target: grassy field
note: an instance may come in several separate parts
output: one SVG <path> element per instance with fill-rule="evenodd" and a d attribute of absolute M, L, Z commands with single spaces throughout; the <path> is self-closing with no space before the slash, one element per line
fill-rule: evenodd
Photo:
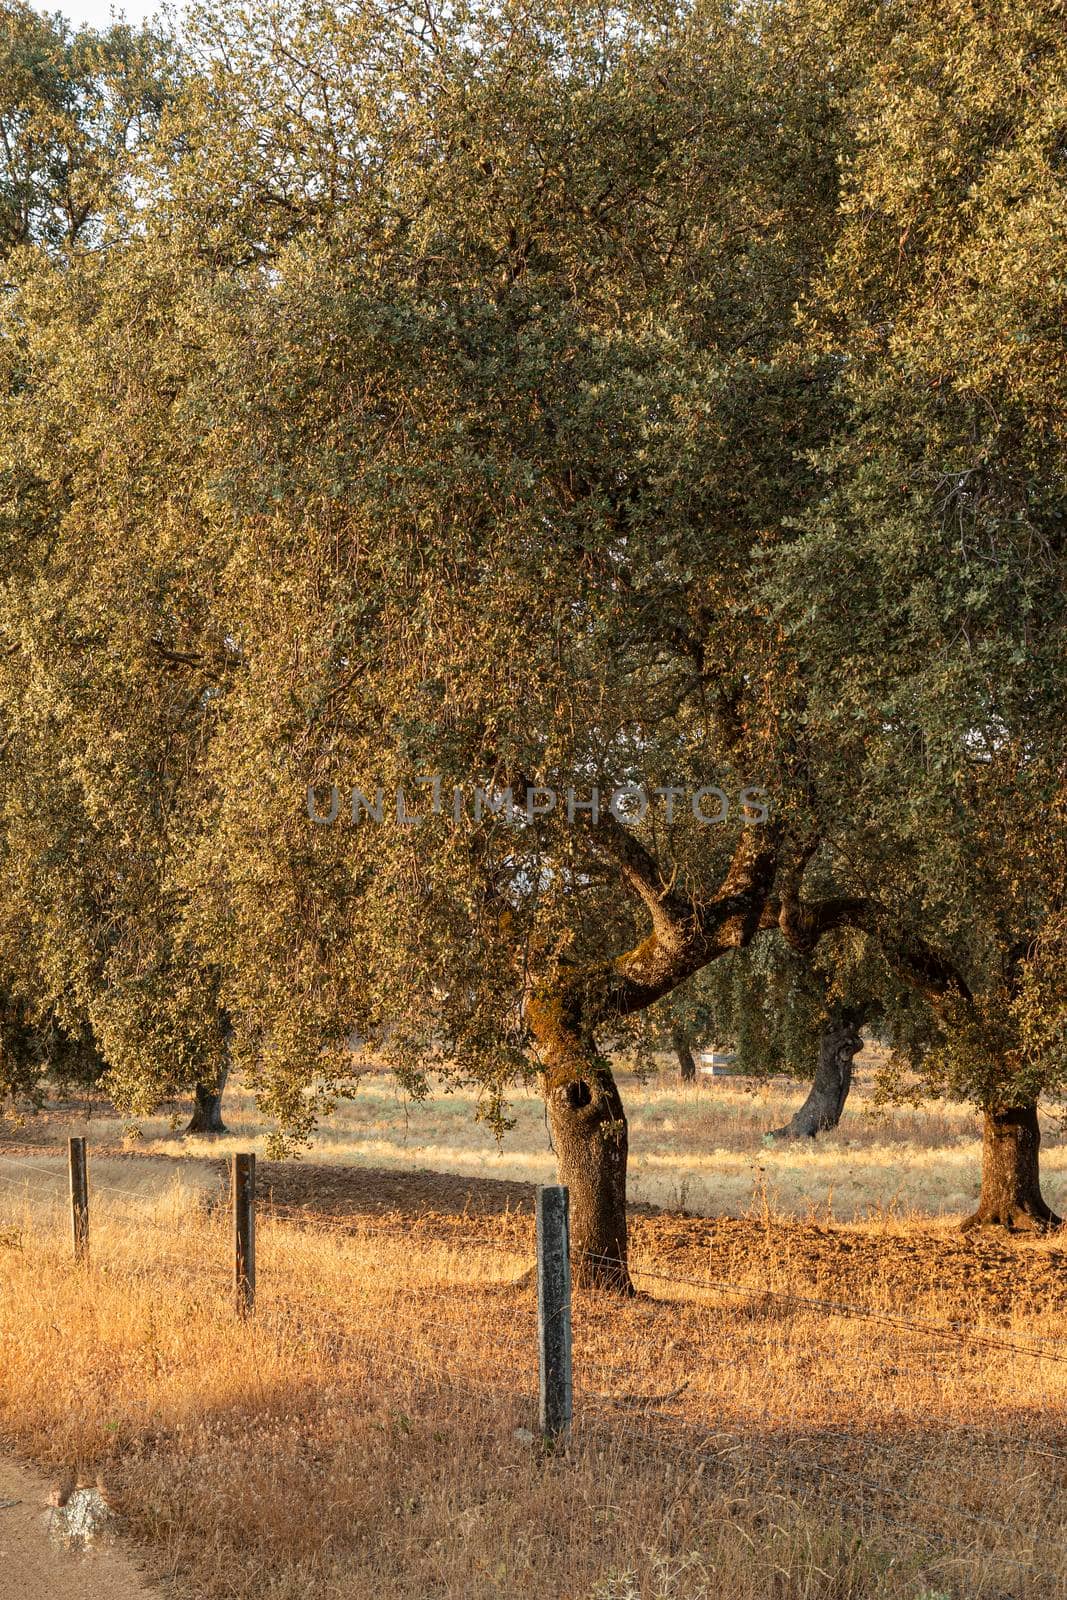
<path fill-rule="evenodd" d="M 801 1084 L 759 1084 L 723 1076 L 684 1088 L 666 1075 L 645 1082 L 625 1072 L 620 1079 L 632 1130 L 629 1189 L 632 1201 L 699 1213 L 741 1215 L 767 1202 L 785 1215 L 852 1221 L 890 1216 L 953 1219 L 971 1211 L 978 1194 L 980 1139 L 973 1109 L 943 1101 L 918 1109 L 877 1106 L 867 1071 L 852 1092 L 839 1130 L 816 1141 L 766 1146 L 762 1135 L 786 1122 L 806 1091 Z M 317 1133 L 306 1159 L 398 1171 L 426 1168 L 459 1175 L 536 1182 L 554 1181 L 554 1163 L 540 1100 L 533 1093 L 517 1093 L 513 1106 L 515 1126 L 500 1143 L 476 1118 L 477 1102 L 469 1092 L 436 1093 L 421 1105 L 403 1097 L 386 1073 L 368 1073 L 355 1097 L 343 1103 Z M 140 1126 L 135 1148 L 163 1157 L 218 1157 L 238 1148 L 264 1152 L 267 1136 L 251 1095 L 234 1088 L 227 1096 L 225 1114 L 230 1133 L 225 1139 L 176 1139 L 167 1118 L 150 1119 Z M 1061 1210 L 1067 1208 L 1067 1147 L 1059 1117 L 1044 1116 L 1042 1163 L 1046 1197 Z M 55 1133 L 86 1132 L 95 1144 L 122 1148 L 122 1124 L 100 1107 L 87 1121 L 74 1109 L 50 1121 Z"/>
<path fill-rule="evenodd" d="M 301 1164 L 264 1165 L 257 1316 L 244 1323 L 231 1310 L 228 1221 L 220 1155 L 263 1140 L 250 1099 L 231 1095 L 229 1140 L 177 1140 L 161 1120 L 125 1149 L 117 1120 L 70 1106 L 6 1136 L 0 1150 L 0 1431 L 9 1448 L 67 1478 L 102 1482 L 150 1571 L 173 1600 L 787 1600 L 1040 1600 L 1067 1592 L 1067 1546 L 1061 1510 L 1067 1475 L 1067 1252 L 1054 1240 L 995 1240 L 949 1228 L 976 1193 L 977 1139 L 965 1109 L 879 1113 L 861 1090 L 840 1132 L 811 1150 L 765 1151 L 761 1133 L 784 1120 L 801 1091 L 754 1089 L 727 1078 L 686 1090 L 628 1082 L 638 1197 L 716 1216 L 634 1215 L 632 1249 L 639 1298 L 623 1305 L 579 1297 L 575 1307 L 575 1431 L 566 1449 L 544 1450 L 536 1438 L 536 1349 L 528 1195 L 482 1182 L 474 1211 L 463 1197 L 466 1177 L 548 1178 L 552 1171 L 537 1103 L 520 1100 L 516 1127 L 499 1150 L 459 1095 L 406 1107 L 379 1077 L 369 1078 Z M 91 1264 L 71 1264 L 59 1140 L 81 1125 L 91 1139 Z M 1051 1123 L 1047 1192 L 1064 1194 Z"/>
<path fill-rule="evenodd" d="M 1067 1363 L 1037 1341 L 1065 1337 L 1062 1311 L 975 1319 L 972 1338 L 928 1331 L 960 1320 L 959 1299 L 933 1289 L 912 1313 L 918 1328 L 848 1316 L 767 1292 L 757 1268 L 729 1295 L 670 1277 L 671 1267 L 648 1242 L 634 1241 L 645 1294 L 629 1306 L 576 1305 L 576 1431 L 568 1450 L 546 1453 L 534 1440 L 536 1367 L 532 1294 L 519 1280 L 530 1256 L 528 1221 L 501 1217 L 446 1238 L 411 1234 L 395 1218 L 342 1230 L 269 1221 L 260 1229 L 260 1306 L 251 1325 L 229 1311 L 225 1218 L 201 1186 L 177 1179 L 155 1195 L 98 1194 L 89 1269 L 74 1269 L 48 1195 L 8 1212 L 0 1263 L 1 1426 L 11 1444 L 57 1472 L 102 1481 L 154 1572 L 180 1597 L 354 1600 L 372 1596 L 586 1600 L 734 1600 L 1047 1596 L 1067 1592 L 1067 1549 L 1061 1520 Z M 889 1309 L 873 1276 L 865 1300 Z"/>

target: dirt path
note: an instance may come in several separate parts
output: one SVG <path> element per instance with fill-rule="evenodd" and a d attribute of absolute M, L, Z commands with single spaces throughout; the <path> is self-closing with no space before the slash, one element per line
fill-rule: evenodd
<path fill-rule="evenodd" d="M 49 1536 L 48 1483 L 12 1462 L 0 1459 L 0 1600 L 147 1600 L 158 1591 L 149 1590 L 129 1558 L 114 1545 L 75 1555 L 55 1546 Z"/>

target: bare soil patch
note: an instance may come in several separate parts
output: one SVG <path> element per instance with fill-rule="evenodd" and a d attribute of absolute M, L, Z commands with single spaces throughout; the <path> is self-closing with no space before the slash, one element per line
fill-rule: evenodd
<path fill-rule="evenodd" d="M 746 1218 L 697 1216 L 641 1205 L 631 1207 L 631 1242 L 639 1286 L 669 1295 L 672 1283 L 692 1289 L 702 1284 L 789 1293 L 908 1314 L 933 1314 L 950 1303 L 966 1322 L 1059 1311 L 1067 1301 L 1067 1237 L 1062 1232 L 1042 1239 L 978 1230 L 963 1235 L 952 1228 L 913 1221 L 838 1225 L 798 1221 L 771 1213 Z M 260 1205 L 280 1218 L 313 1227 L 376 1231 L 468 1249 L 480 1245 L 534 1253 L 534 1184 L 429 1171 L 403 1171 L 302 1160 L 261 1161 L 257 1164 Z M 159 1180 L 170 1166 L 194 1176 L 199 1189 L 213 1173 L 221 1204 L 230 1176 L 226 1160 L 165 1160 L 111 1143 L 95 1147 L 96 1170 L 121 1186 L 124 1168 L 134 1177 L 148 1165 Z M 8 1179 L 18 1171 L 20 1157 L 56 1156 L 54 1132 L 38 1122 L 32 1137 L 0 1139 L 0 1162 Z"/>
<path fill-rule="evenodd" d="M 49 1487 L 40 1476 L 10 1461 L 0 1460 L 0 1594 L 26 1600 L 148 1600 L 150 1591 L 129 1558 L 115 1546 L 75 1552 L 60 1548 L 49 1538 Z"/>
<path fill-rule="evenodd" d="M 789 1220 L 691 1217 L 643 1206 L 630 1212 L 635 1267 L 646 1270 L 648 1286 L 660 1275 L 666 1292 L 671 1281 L 757 1287 L 912 1313 L 950 1299 L 967 1319 L 1053 1311 L 1063 1306 L 1067 1287 L 1067 1243 L 973 1232 L 966 1235 L 909 1227 L 899 1231 L 802 1223 Z M 461 1245 L 506 1241 L 533 1251 L 533 1185 L 485 1179 L 473 1180 L 428 1171 L 409 1173 L 295 1163 L 261 1163 L 259 1189 L 280 1216 L 312 1225 L 375 1225 L 386 1230 Z"/>

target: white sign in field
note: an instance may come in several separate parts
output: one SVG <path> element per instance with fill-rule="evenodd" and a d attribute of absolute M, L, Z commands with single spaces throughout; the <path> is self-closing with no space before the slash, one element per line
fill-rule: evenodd
<path fill-rule="evenodd" d="M 710 1076 L 719 1076 L 728 1075 L 732 1069 L 736 1059 L 733 1053 L 716 1051 L 703 1051 L 698 1053 L 699 1069 L 702 1074 Z"/>

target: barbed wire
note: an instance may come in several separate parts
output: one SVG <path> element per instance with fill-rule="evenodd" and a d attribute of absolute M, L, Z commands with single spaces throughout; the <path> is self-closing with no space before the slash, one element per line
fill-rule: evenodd
<path fill-rule="evenodd" d="M 750 1299 L 767 1298 L 784 1305 L 814 1310 L 827 1314 L 872 1322 L 901 1331 L 1067 1364 L 1067 1347 L 1062 1342 L 1035 1338 L 1025 1344 L 955 1325 L 937 1325 L 852 1302 L 839 1301 L 761 1286 L 739 1284 L 726 1280 L 671 1273 L 630 1265 L 631 1276 Z M 301 1225 L 301 1231 L 343 1237 L 360 1243 L 362 1231 L 348 1219 L 294 1218 L 289 1214 L 276 1212 L 263 1222 Z M 140 1222 L 170 1232 L 174 1225 L 171 1220 L 152 1216 L 146 1208 L 150 1197 L 141 1191 L 114 1184 L 93 1182 L 92 1192 L 120 1196 L 140 1206 Z M 491 1252 L 511 1257 L 522 1252 L 507 1241 L 480 1238 L 446 1245 L 459 1253 Z M 0 1158 L 19 1163 L 23 1179 L 40 1172 L 52 1183 L 63 1178 L 63 1170 L 24 1158 Z M 618 1258 L 598 1255 L 585 1258 L 596 1265 L 620 1266 Z M 13 1188 L 23 1187 L 19 1179 L 0 1173 L 0 1183 Z M 189 1192 L 198 1197 L 203 1193 L 194 1189 Z"/>
<path fill-rule="evenodd" d="M 347 1239 L 360 1240 L 365 1232 L 373 1229 L 394 1214 L 358 1212 L 351 1218 L 335 1218 L 276 1208 L 266 1213 L 266 1219 L 274 1223 L 297 1227 L 302 1233 L 339 1235 Z M 503 1255 L 532 1254 L 529 1243 L 479 1236 L 469 1236 L 455 1242 L 443 1236 L 430 1234 L 433 1242 L 444 1248 L 468 1252 L 481 1251 Z M 407 1219 L 409 1224 L 407 1236 L 414 1241 L 422 1238 L 423 1234 L 418 1225 L 422 1218 Z M 462 1214 L 455 1215 L 457 1225 L 463 1221 Z M 440 1221 L 438 1214 L 431 1214 L 436 1222 Z"/>
<path fill-rule="evenodd" d="M 25 1193 L 27 1184 L 37 1181 L 44 1181 L 37 1179 L 33 1173 L 26 1174 L 22 1179 L 6 1176 L 0 1172 L 0 1182 L 10 1187 L 19 1189 Z M 62 1196 L 62 1190 L 52 1196 L 58 1201 Z"/>
<path fill-rule="evenodd" d="M 384 1338 L 382 1327 L 353 1327 L 343 1314 L 318 1302 L 313 1292 L 296 1296 L 270 1283 L 261 1280 L 251 1330 L 284 1332 L 286 1318 L 306 1336 L 338 1340 L 353 1368 L 359 1366 L 369 1385 L 385 1378 L 437 1396 L 454 1394 L 481 1404 L 517 1406 L 522 1416 L 531 1411 L 535 1397 L 537 1364 L 531 1313 L 526 1328 L 491 1329 L 485 1353 L 468 1354 L 458 1371 L 453 1336 L 470 1337 L 470 1325 L 449 1321 L 428 1322 L 417 1329 L 418 1348 L 404 1350 Z M 909 1511 L 996 1535 L 999 1539 L 1024 1537 L 1032 1548 L 1026 1556 L 1002 1549 L 979 1551 L 980 1558 L 1036 1574 L 1034 1548 L 1065 1555 L 1067 1548 L 1042 1531 L 1051 1509 L 1042 1507 L 1042 1526 L 1030 1529 L 953 1502 L 916 1493 L 872 1473 L 866 1459 L 861 1471 L 815 1457 L 802 1441 L 786 1440 L 772 1452 L 765 1441 L 725 1436 L 724 1447 L 702 1455 L 741 1480 L 767 1468 L 777 1479 L 804 1485 L 821 1494 L 831 1485 L 835 1509 L 866 1523 L 903 1532 L 927 1548 L 944 1548 L 945 1530 L 908 1517 Z M 606 1420 L 614 1436 L 633 1443 L 644 1427 L 646 1448 L 693 1434 L 693 1416 L 662 1409 L 688 1385 L 689 1379 L 667 1396 L 595 1395 L 578 1380 L 583 1413 L 576 1426 L 576 1439 Z M 854 1315 L 901 1332 L 916 1332 L 1054 1360 L 1063 1358 L 970 1331 L 912 1321 L 861 1306 L 709 1279 L 698 1279 L 636 1268 L 633 1275 L 746 1296 L 764 1295 L 836 1315 Z M 177 1260 L 164 1254 L 128 1269 L 144 1279 L 165 1275 L 208 1296 L 222 1289 L 221 1262 Z M 585 1359 L 590 1373 L 634 1382 L 633 1368 L 598 1358 L 594 1349 Z M 1067 1456 L 1043 1445 L 1005 1437 L 1000 1446 L 1064 1461 Z M 454 1286 L 433 1281 L 391 1294 L 394 1301 L 433 1295 Z M 145 1193 L 99 1183 L 93 1190 L 118 1194 L 146 1205 Z M 835 1430 L 843 1445 L 871 1447 L 870 1437 Z M 158 1219 L 141 1209 L 139 1221 L 174 1232 L 174 1219 Z M 969 1440 L 968 1449 L 996 1449 L 987 1441 Z M 337 1230 L 360 1243 L 360 1234 L 344 1224 Z M 620 1406 L 626 1405 L 625 1425 L 620 1431 Z M 945 1558 L 958 1562 L 963 1556 L 945 1551 Z M 63 1174 L 41 1168 L 52 1181 Z M 201 1212 L 197 1222 L 211 1228 Z M 0 1182 L 18 1185 L 0 1173 Z"/>
<path fill-rule="evenodd" d="M 769 1298 L 785 1304 L 817 1310 L 826 1314 L 870 1321 L 901 1330 L 966 1342 L 1043 1359 L 1067 1363 L 1067 1345 L 1060 1341 L 1034 1341 L 1029 1345 L 1022 1345 L 957 1325 L 942 1325 L 920 1322 L 856 1303 L 829 1300 L 764 1286 L 734 1284 L 725 1280 L 703 1279 L 664 1273 L 630 1265 L 630 1275 L 750 1298 Z M 620 1258 L 590 1254 L 585 1259 L 592 1263 L 619 1267 Z M 1045 1342 L 1053 1346 L 1052 1351 L 1041 1347 Z"/>
<path fill-rule="evenodd" d="M 769 1298 L 779 1303 L 813 1309 L 828 1315 L 838 1315 L 869 1321 L 907 1333 L 914 1333 L 1043 1360 L 1067 1362 L 1059 1347 L 1047 1349 L 1052 1340 L 1025 1344 L 998 1338 L 975 1330 L 920 1322 L 851 1302 L 832 1301 L 782 1290 L 732 1283 L 723 1279 L 695 1278 L 689 1275 L 658 1272 L 649 1268 L 631 1267 L 634 1276 L 746 1298 Z M 144 1192 L 106 1183 L 93 1185 L 93 1192 L 115 1194 L 138 1203 L 140 1223 L 172 1236 L 175 1220 L 153 1216 L 146 1208 L 147 1197 Z M 361 1242 L 362 1232 L 346 1220 L 335 1221 L 317 1218 L 310 1229 L 302 1228 L 301 1232 L 323 1233 Z M 478 1240 L 452 1246 L 452 1250 L 468 1254 L 487 1244 L 512 1258 L 517 1252 L 504 1241 Z M 19 1160 L 23 1179 L 41 1172 L 53 1184 L 63 1171 L 21 1158 L 7 1158 Z M 605 1367 L 602 1357 L 598 1368 L 595 1352 L 588 1360 L 589 1368 L 602 1374 L 630 1378 L 630 1374 L 620 1366 Z M 431 1281 L 407 1293 L 432 1293 L 436 1285 Z M 201 1212 L 198 1221 L 202 1227 L 212 1227 L 211 1213 Z M 19 1180 L 0 1175 L 0 1182 L 9 1187 L 20 1187 Z M 271 1222 L 291 1223 L 291 1217 L 273 1215 Z M 603 1264 L 618 1264 L 612 1257 L 591 1258 Z"/>
<path fill-rule="evenodd" d="M 38 1172 L 46 1176 L 53 1183 L 59 1182 L 61 1194 L 65 1192 L 63 1188 L 68 1178 L 67 1168 L 63 1165 L 55 1167 L 17 1157 L 0 1157 L 0 1162 L 17 1163 L 20 1169 L 31 1169 L 27 1176 L 32 1180 Z M 117 1194 L 134 1200 L 142 1206 L 149 1202 L 153 1197 L 144 1190 L 138 1190 L 94 1179 L 89 1185 L 90 1194 Z M 13 1186 L 20 1186 L 20 1179 L 0 1173 L 0 1182 Z M 195 1195 L 205 1195 L 206 1191 L 190 1186 L 189 1193 Z M 180 1168 L 176 1173 L 176 1182 L 182 1182 Z M 157 1197 L 162 1199 L 167 1191 Z"/>
<path fill-rule="evenodd" d="M 16 1163 L 20 1170 L 29 1169 L 39 1170 L 53 1176 L 64 1176 L 67 1167 L 63 1164 L 63 1156 L 58 1153 L 55 1159 L 58 1166 L 35 1160 L 29 1157 L 5 1155 L 0 1154 L 0 1162 L 11 1164 Z"/>

